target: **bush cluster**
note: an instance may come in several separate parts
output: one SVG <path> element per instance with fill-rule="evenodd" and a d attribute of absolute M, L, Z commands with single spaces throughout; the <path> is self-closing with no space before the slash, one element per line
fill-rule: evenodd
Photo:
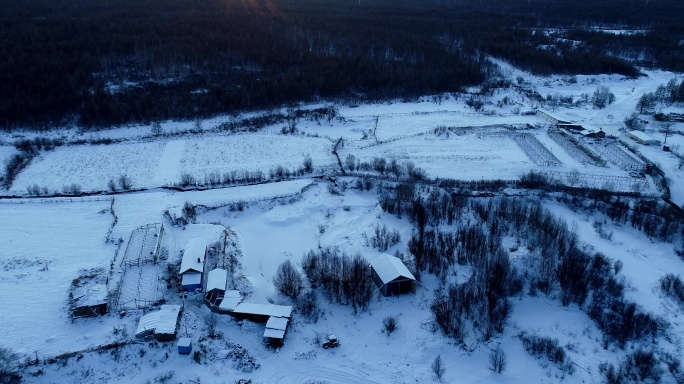
<path fill-rule="evenodd" d="M 334 301 L 341 304 L 351 304 L 355 311 L 359 309 L 367 309 L 375 288 L 367 261 L 359 254 L 350 256 L 334 248 L 326 247 L 316 251 L 311 250 L 303 257 L 302 266 L 313 288 L 321 287 L 330 301 Z"/>

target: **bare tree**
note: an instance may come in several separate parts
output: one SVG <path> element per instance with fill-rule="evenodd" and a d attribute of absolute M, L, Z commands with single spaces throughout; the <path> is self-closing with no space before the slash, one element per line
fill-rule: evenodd
<path fill-rule="evenodd" d="M 310 155 L 307 155 L 304 160 L 303 163 L 303 167 L 305 172 L 307 173 L 311 173 L 313 170 L 313 163 L 312 159 Z"/>
<path fill-rule="evenodd" d="M 295 300 L 298 296 L 302 286 L 302 277 L 288 259 L 279 266 L 273 281 L 275 288 L 283 294 Z"/>
<path fill-rule="evenodd" d="M 441 358 L 441 355 L 438 355 L 433 362 L 431 366 L 431 368 L 437 379 L 441 381 L 445 373 L 446 369 Z"/>
<path fill-rule="evenodd" d="M 160 122 L 156 121 L 152 124 L 151 131 L 152 135 L 157 136 L 161 136 L 163 133 L 163 129 Z"/>
<path fill-rule="evenodd" d="M 489 356 L 490 369 L 496 373 L 500 373 L 506 368 L 507 358 L 505 352 L 502 350 L 500 345 L 493 350 L 491 352 Z"/>
<path fill-rule="evenodd" d="M 599 86 L 594 92 L 592 98 L 592 104 L 597 108 L 604 108 L 608 105 L 613 103 L 615 100 L 615 95 L 611 92 L 609 88 L 605 86 Z"/>

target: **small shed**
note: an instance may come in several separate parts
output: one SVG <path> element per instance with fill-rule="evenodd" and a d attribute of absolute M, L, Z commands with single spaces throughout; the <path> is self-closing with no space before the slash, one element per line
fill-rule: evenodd
<path fill-rule="evenodd" d="M 265 330 L 263 336 L 270 344 L 275 345 L 282 345 L 283 343 L 289 320 L 288 318 L 271 316 L 267 321 Z"/>
<path fill-rule="evenodd" d="M 179 339 L 178 344 L 178 353 L 181 355 L 189 355 L 192 351 L 192 339 L 188 337 L 184 337 Z"/>
<path fill-rule="evenodd" d="M 80 276 L 72 281 L 70 296 L 71 313 L 73 318 L 88 317 L 105 315 L 108 311 L 108 302 L 107 275 L 103 267 L 90 270 L 80 270 Z"/>
<path fill-rule="evenodd" d="M 223 269 L 214 269 L 208 273 L 206 292 L 216 291 L 225 292 L 228 276 L 227 270 Z"/>
<path fill-rule="evenodd" d="M 159 341 L 171 341 L 175 339 L 177 329 L 182 309 L 180 305 L 162 305 L 159 311 L 148 313 L 140 318 L 136 332 L 136 338 L 143 339 L 148 339 L 153 338 Z"/>
<path fill-rule="evenodd" d="M 202 279 L 204 271 L 204 263 L 207 252 L 206 240 L 198 238 L 192 238 L 187 244 L 184 251 L 180 269 L 179 272 L 182 278 L 182 288 L 186 291 L 192 291 L 202 288 Z"/>
<path fill-rule="evenodd" d="M 376 284 L 384 296 L 398 295 L 410 292 L 415 293 L 416 289 L 416 279 L 399 258 L 385 254 L 384 253 L 370 262 L 373 278 Z"/>
<path fill-rule="evenodd" d="M 642 131 L 634 130 L 628 133 L 629 137 L 643 145 L 649 145 L 658 146 L 662 143 L 660 141 L 654 138 Z"/>
<path fill-rule="evenodd" d="M 223 269 L 214 269 L 208 273 L 205 295 L 204 296 L 205 303 L 209 305 L 210 308 L 214 308 L 220 304 L 223 300 L 227 283 L 228 275 L 227 271 Z"/>

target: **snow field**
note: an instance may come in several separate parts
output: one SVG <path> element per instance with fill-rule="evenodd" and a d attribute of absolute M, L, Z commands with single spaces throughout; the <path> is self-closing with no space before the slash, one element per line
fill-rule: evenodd
<path fill-rule="evenodd" d="M 295 170 L 301 167 L 306 156 L 311 156 L 314 168 L 325 167 L 335 164 L 331 141 L 324 138 L 262 134 L 218 136 L 211 139 L 201 138 L 176 139 L 153 142 L 130 142 L 107 145 L 84 145 L 61 147 L 49 152 L 45 152 L 32 161 L 13 183 L 10 193 L 26 194 L 28 186 L 35 184 L 48 187 L 50 191 L 59 193 L 64 185 L 75 184 L 80 185 L 83 191 L 109 191 L 108 183 L 111 178 L 118 184 L 120 175 L 127 175 L 132 180 L 133 188 L 152 188 L 179 183 L 182 173 L 188 173 L 203 182 L 205 175 L 214 172 L 222 176 L 224 172 L 261 171 L 267 176 L 270 170 L 282 165 L 289 170 Z"/>
<path fill-rule="evenodd" d="M 101 321 L 72 323 L 68 313 L 68 294 L 72 280 L 79 276 L 79 270 L 103 266 L 107 268 L 114 255 L 115 245 L 105 244 L 105 235 L 114 218 L 108 211 L 109 202 L 0 204 L 0 234 L 0 281 L 3 288 L 0 292 L 0 299 L 3 309 L 0 313 L 3 334 L 0 344 L 23 354 L 31 354 L 37 351 L 41 354 L 54 354 L 100 344 L 111 334 L 112 319 L 104 317 Z"/>

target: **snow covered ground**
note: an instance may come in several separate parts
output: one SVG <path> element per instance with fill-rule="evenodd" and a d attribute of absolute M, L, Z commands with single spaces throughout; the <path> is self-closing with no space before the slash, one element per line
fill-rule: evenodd
<path fill-rule="evenodd" d="M 305 252 L 329 246 L 370 259 L 380 254 L 366 242 L 378 223 L 398 232 L 402 240 L 386 252 L 405 251 L 413 229 L 407 218 L 388 214 L 380 209 L 376 192 L 351 188 L 331 194 L 329 180 L 305 178 L 274 183 L 198 191 L 178 192 L 157 188 L 178 182 L 184 172 L 200 178 L 212 172 L 270 170 L 279 165 L 296 169 L 308 155 L 318 171 L 335 169 L 338 163 L 331 151 L 337 138 L 346 139 L 338 152 L 343 162 L 348 154 L 368 163 L 375 157 L 413 162 L 431 177 L 467 180 L 514 179 L 531 170 L 567 174 L 576 170 L 590 177 L 631 178 L 630 173 L 614 164 L 603 166 L 582 164 L 549 136 L 544 119 L 517 113 L 535 107 L 535 102 L 512 90 L 498 91 L 479 113 L 464 105 L 465 96 L 426 97 L 414 102 L 340 106 L 340 118 L 327 123 L 301 120 L 296 135 L 282 135 L 278 124 L 257 133 L 228 134 L 211 131 L 216 125 L 231 120 L 228 115 L 201 122 L 206 133 L 152 139 L 144 126 L 119 128 L 98 133 L 67 131 L 58 134 L 69 139 L 126 139 L 111 145 L 69 145 L 38 154 L 4 194 L 27 195 L 27 187 L 36 184 L 58 192 L 64 184 L 79 184 L 84 191 L 106 191 L 109 180 L 126 174 L 141 191 L 114 195 L 115 226 L 108 197 L 0 200 L 0 291 L 2 335 L 0 343 L 23 356 L 45 358 L 131 338 L 142 311 L 131 310 L 121 319 L 116 312 L 104 317 L 71 321 L 67 315 L 68 288 L 80 269 L 110 265 L 117 247 L 104 239 L 124 240 L 109 281 L 112 292 L 123 277 L 119 264 L 131 231 L 145 224 L 164 223 L 167 231 L 163 244 L 170 263 L 177 261 L 189 239 L 199 237 L 211 243 L 220 239 L 226 227 L 232 230 L 231 246 L 240 251 L 240 272 L 249 303 L 290 303 L 274 290 L 273 277 L 279 265 L 288 259 L 298 268 Z M 23 371 L 27 383 L 232 382 L 242 378 L 258 383 L 302 383 L 312 379 L 328 383 L 419 383 L 435 381 L 431 364 L 439 354 L 445 363 L 444 383 L 600 383 L 599 362 L 618 362 L 628 351 L 604 346 L 601 332 L 585 312 L 573 305 L 563 307 L 555 294 L 512 297 L 512 311 L 503 333 L 487 343 L 475 343 L 464 348 L 436 331 L 429 306 L 439 283 L 435 276 L 424 273 L 417 294 L 386 298 L 376 294 L 368 310 L 356 313 L 348 306 L 333 304 L 320 295 L 322 317 L 314 324 L 294 314 L 283 348 L 274 351 L 262 342 L 263 324 L 236 321 L 225 314 L 213 317 L 225 340 L 205 338 L 212 315 L 195 293 L 182 300 L 175 290 L 162 290 L 161 296 L 173 304 L 185 303 L 181 333 L 192 336 L 195 350 L 204 351 L 200 366 L 189 356 L 179 356 L 174 343 L 135 343 L 103 353 L 88 353 L 63 363 L 30 367 Z M 682 270 L 683 261 L 674 254 L 673 245 L 651 240 L 633 228 L 608 222 L 606 228 L 614 233 L 611 241 L 598 236 L 591 222 L 603 217 L 544 199 L 544 206 L 567 221 L 586 245 L 624 263 L 622 274 L 627 284 L 626 298 L 670 322 L 667 335 L 653 344 L 673 353 L 684 346 L 681 307 L 659 291 L 658 279 L 665 274 Z M 604 109 L 559 107 L 548 113 L 619 136 L 666 172 L 675 203 L 684 204 L 684 175 L 675 156 L 659 147 L 637 146 L 620 129 L 641 95 L 672 79 L 674 73 L 649 71 L 645 77 L 626 79 L 616 76 L 578 76 L 572 82 L 562 75 L 539 79 L 500 62 L 508 78 L 521 77 L 540 94 L 580 97 L 606 84 L 616 96 L 616 102 Z M 517 335 L 522 331 L 557 338 L 577 367 L 571 376 L 552 364 L 529 356 Z M 510 136 L 499 134 L 512 125 L 535 138 L 563 164 L 556 166 L 538 166 Z M 198 208 L 197 224 L 173 228 L 163 215 L 166 210 L 177 211 L 187 202 Z M 226 354 L 236 343 L 242 346 L 262 367 L 245 373 Z M 508 366 L 501 375 L 489 370 L 488 353 L 499 344 L 508 355 Z M 194 122 L 163 122 L 164 133 L 192 130 Z M 331 332 L 342 340 L 339 349 L 323 350 L 319 340 Z M 7 145 L 15 139 L 1 133 L 0 159 L 5 160 L 18 151 Z M 395 315 L 399 328 L 390 335 L 383 331 L 382 320 Z M 684 135 L 673 135 L 667 141 L 674 148 L 684 143 Z M 649 135 L 664 139 L 651 119 Z M 455 127 L 448 135 L 434 133 L 439 126 Z M 658 194 L 650 180 L 647 193 Z M 457 276 L 468 276 L 467 267 L 462 267 Z M 337 179 L 354 185 L 354 177 Z M 631 190 L 628 181 L 617 189 Z M 673 130 L 684 130 L 680 122 Z"/>

